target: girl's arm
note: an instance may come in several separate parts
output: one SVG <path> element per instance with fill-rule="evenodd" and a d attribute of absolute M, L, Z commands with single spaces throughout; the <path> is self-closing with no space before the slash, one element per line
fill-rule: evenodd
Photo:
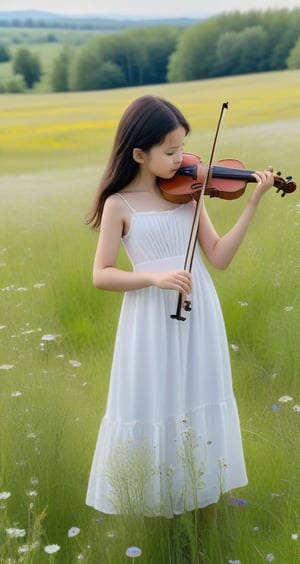
<path fill-rule="evenodd" d="M 249 225 L 254 215 L 259 202 L 262 196 L 274 183 L 272 168 L 270 167 L 262 172 L 256 172 L 255 176 L 257 180 L 257 185 L 250 198 L 248 204 L 235 224 L 226 234 L 220 237 L 215 230 L 204 207 L 201 211 L 199 230 L 199 243 L 208 261 L 215 267 L 219 269 L 223 269 L 227 268 L 237 251 L 240 245 L 243 240 Z"/>
<path fill-rule="evenodd" d="M 153 285 L 163 289 L 173 289 L 184 294 L 189 294 L 191 291 L 191 276 L 189 272 L 182 270 L 177 270 L 165 272 L 134 272 L 122 270 L 116 266 L 118 252 L 125 224 L 128 219 L 129 210 L 122 200 L 116 196 L 111 196 L 106 201 L 103 212 L 99 238 L 94 261 L 93 274 L 93 282 L 96 287 L 100 289 L 125 292 L 126 291 L 142 289 Z"/>

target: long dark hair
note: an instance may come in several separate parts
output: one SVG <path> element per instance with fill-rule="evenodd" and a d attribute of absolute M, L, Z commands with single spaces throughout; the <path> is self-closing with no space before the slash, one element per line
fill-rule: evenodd
<path fill-rule="evenodd" d="M 87 223 L 96 228 L 100 227 L 103 209 L 106 199 L 111 195 L 124 189 L 134 178 L 137 174 L 140 165 L 133 159 L 133 149 L 138 148 L 148 152 L 153 146 L 163 143 L 165 136 L 179 126 L 183 126 L 187 135 L 190 131 L 190 126 L 181 112 L 170 102 L 162 98 L 149 95 L 144 95 L 133 101 L 126 110 L 119 123 L 110 157 L 98 189 L 93 207 L 90 214 L 87 218 Z"/>

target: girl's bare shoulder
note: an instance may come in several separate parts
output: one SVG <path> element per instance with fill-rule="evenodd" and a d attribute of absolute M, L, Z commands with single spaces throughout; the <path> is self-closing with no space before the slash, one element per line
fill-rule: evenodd
<path fill-rule="evenodd" d="M 122 212 L 125 208 L 125 203 L 122 197 L 117 193 L 112 195 L 111 195 L 106 199 L 104 207 L 104 210 L 109 213 L 122 213 Z"/>
<path fill-rule="evenodd" d="M 103 222 L 111 224 L 116 226 L 121 225 L 123 235 L 128 231 L 132 214 L 128 206 L 122 197 L 117 193 L 108 197 L 105 203 L 103 211 Z"/>

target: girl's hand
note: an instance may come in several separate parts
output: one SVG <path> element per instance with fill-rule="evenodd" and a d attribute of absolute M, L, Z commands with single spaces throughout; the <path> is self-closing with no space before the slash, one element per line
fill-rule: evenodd
<path fill-rule="evenodd" d="M 191 273 L 185 270 L 175 270 L 173 271 L 161 272 L 157 272 L 153 274 L 153 284 L 161 289 L 170 289 L 175 290 L 182 294 L 187 295 L 191 293 L 192 284 Z"/>
<path fill-rule="evenodd" d="M 253 174 L 257 182 L 257 184 L 249 200 L 249 204 L 251 204 L 256 207 L 262 196 L 274 185 L 274 181 L 273 168 L 270 166 L 263 171 L 255 171 Z"/>
<path fill-rule="evenodd" d="M 265 192 L 274 185 L 274 179 L 273 170 L 272 166 L 268 166 L 264 171 L 255 171 L 253 175 L 256 178 L 257 182 L 257 187 L 262 195 Z"/>

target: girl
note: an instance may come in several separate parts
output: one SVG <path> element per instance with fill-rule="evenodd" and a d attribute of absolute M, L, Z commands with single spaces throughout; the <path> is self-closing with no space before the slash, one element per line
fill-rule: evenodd
<path fill-rule="evenodd" d="M 125 292 L 115 344 L 107 406 L 100 429 L 88 485 L 87 504 L 105 513 L 136 513 L 148 516 L 163 516 L 170 518 L 177 514 L 215 504 L 222 493 L 247 484 L 238 413 L 233 391 L 227 340 L 220 306 L 213 284 L 199 252 L 195 253 L 191 274 L 183 268 L 195 207 L 194 201 L 179 205 L 164 200 L 157 182 L 158 177 L 166 179 L 172 178 L 182 163 L 184 141 L 191 128 L 182 113 L 168 101 L 147 94 L 131 103 L 120 121 L 110 159 L 99 189 L 89 223 L 101 230 L 93 268 L 93 282 L 98 289 Z M 262 196 L 273 184 L 273 174 L 271 167 L 254 174 L 257 184 L 245 209 L 232 229 L 222 237 L 218 236 L 203 205 L 201 212 L 198 237 L 199 246 L 209 263 L 220 270 L 227 267 L 238 249 Z M 178 294 L 191 297 L 192 309 L 184 322 L 169 318 L 176 309 Z M 115 265 L 121 240 L 133 267 L 133 271 L 124 271 Z"/>

